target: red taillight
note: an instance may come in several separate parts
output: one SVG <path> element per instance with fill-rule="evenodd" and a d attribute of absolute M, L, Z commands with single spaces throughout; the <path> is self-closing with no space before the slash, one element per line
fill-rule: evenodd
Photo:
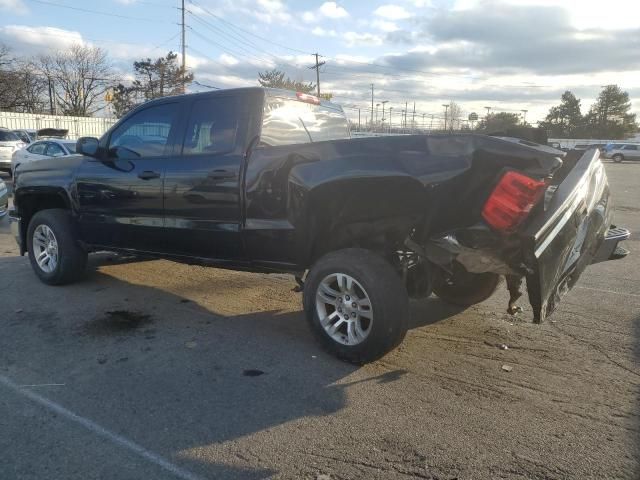
<path fill-rule="evenodd" d="M 514 232 L 527 217 L 532 208 L 536 205 L 544 193 L 546 187 L 546 183 L 516 172 L 511 171 L 504 174 L 483 207 L 482 216 L 489 225 L 497 230 L 506 233 Z"/>
<path fill-rule="evenodd" d="M 316 105 L 320 105 L 320 100 L 318 97 L 308 94 L 301 92 L 296 92 L 297 99 L 303 102 L 312 104 Z"/>

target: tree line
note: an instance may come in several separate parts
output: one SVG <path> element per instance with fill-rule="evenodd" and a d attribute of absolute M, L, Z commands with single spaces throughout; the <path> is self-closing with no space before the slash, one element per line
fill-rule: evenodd
<path fill-rule="evenodd" d="M 624 139 L 636 133 L 639 129 L 636 119 L 636 114 L 631 113 L 631 103 L 628 92 L 623 91 L 618 85 L 603 86 L 595 102 L 584 116 L 581 111 L 581 100 L 570 91 L 563 92 L 560 104 L 551 108 L 544 121 L 540 122 L 539 126 L 547 131 L 548 136 L 552 138 L 583 138 L 606 139 Z"/>
<path fill-rule="evenodd" d="M 75 44 L 67 49 L 29 58 L 15 58 L 7 46 L 0 44 L 0 110 L 27 113 L 56 113 L 75 116 L 91 116 L 110 105 L 118 118 L 141 102 L 155 98 L 181 93 L 194 79 L 193 74 L 185 71 L 178 63 L 178 55 L 172 51 L 157 59 L 145 58 L 133 63 L 133 80 L 128 87 L 119 79 L 123 74 L 115 70 L 105 50 L 98 47 Z"/>
<path fill-rule="evenodd" d="M 194 81 L 194 74 L 184 70 L 178 62 L 178 55 L 171 51 L 158 59 L 144 58 L 132 63 L 132 80 L 128 86 L 119 78 L 124 74 L 117 72 L 111 63 L 106 51 L 98 47 L 76 44 L 64 50 L 29 58 L 15 58 L 7 46 L 0 44 L 0 110 L 30 113 L 61 113 L 65 115 L 90 116 L 110 105 L 115 116 L 120 117 L 136 105 L 151 99 L 180 93 Z M 551 107 L 545 119 L 537 125 L 553 138 L 586 138 L 623 139 L 639 131 L 635 113 L 631 113 L 630 95 L 615 84 L 603 87 L 595 102 L 584 115 L 581 110 L 581 100 L 568 90 L 563 94 L 559 105 Z M 258 84 L 264 87 L 279 88 L 314 94 L 316 87 L 314 83 L 291 79 L 280 70 L 272 69 L 258 73 Z M 503 131 L 523 124 L 518 113 L 498 112 L 486 116 L 479 121 L 474 130 L 481 132 Z M 471 127 L 461 119 L 461 108 L 452 101 L 447 110 L 446 130 L 467 130 Z M 323 93 L 321 97 L 330 100 L 332 93 Z"/>

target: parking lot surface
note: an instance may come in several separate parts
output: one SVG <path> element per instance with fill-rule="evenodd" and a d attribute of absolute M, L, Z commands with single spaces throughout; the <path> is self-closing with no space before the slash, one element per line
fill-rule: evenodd
<path fill-rule="evenodd" d="M 319 350 L 306 326 L 292 277 L 252 274 L 188 266 L 165 261 L 142 261 L 105 254 L 94 255 L 86 282 L 66 287 L 47 287 L 36 280 L 26 257 L 19 257 L 5 217 L 0 224 L 0 479 L 228 479 L 297 478 L 554 479 L 640 479 L 640 245 L 637 235 L 626 243 L 630 257 L 590 267 L 550 320 L 542 325 L 530 324 L 530 310 L 514 318 L 506 314 L 506 288 L 484 303 L 462 311 L 433 298 L 411 304 L 412 327 L 402 346 L 382 360 L 359 368 L 341 362 Z M 607 164 L 618 224 L 640 233 L 640 164 Z"/>

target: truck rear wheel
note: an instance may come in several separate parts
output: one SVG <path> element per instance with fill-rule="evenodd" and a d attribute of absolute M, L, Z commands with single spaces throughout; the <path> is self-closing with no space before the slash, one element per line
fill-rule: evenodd
<path fill-rule="evenodd" d="M 59 285 L 71 283 L 79 279 L 85 273 L 87 261 L 87 253 L 77 244 L 70 213 L 63 209 L 50 209 L 37 212 L 30 221 L 27 234 L 29 257 L 33 270 L 42 282 L 51 285 Z"/>
<path fill-rule="evenodd" d="M 311 269 L 305 281 L 304 296 L 304 306 L 307 319 L 316 338 L 326 350 L 344 360 L 358 364 L 363 364 L 380 358 L 398 345 L 404 337 L 408 328 L 409 309 L 408 296 L 401 278 L 388 262 L 372 252 L 364 249 L 351 248 L 330 253 L 319 259 Z"/>
<path fill-rule="evenodd" d="M 500 275 L 493 273 L 469 273 L 461 266 L 455 269 L 452 275 L 445 273 L 438 275 L 432 292 L 445 302 L 455 305 L 466 307 L 482 302 L 491 297 L 496 290 L 500 281 Z"/>

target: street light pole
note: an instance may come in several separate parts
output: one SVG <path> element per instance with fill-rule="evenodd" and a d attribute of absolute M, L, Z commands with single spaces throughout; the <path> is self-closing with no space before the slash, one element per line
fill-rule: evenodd
<path fill-rule="evenodd" d="M 445 104 L 441 105 L 445 108 L 444 127 L 445 132 L 447 129 L 447 121 L 449 104 Z"/>
<path fill-rule="evenodd" d="M 391 133 L 392 125 L 392 113 L 393 107 L 390 107 L 389 112 L 389 133 Z"/>
<path fill-rule="evenodd" d="M 382 112 L 382 130 L 384 131 L 385 112 L 385 106 L 388 101 L 381 101 L 383 109 Z"/>
<path fill-rule="evenodd" d="M 526 125 L 526 115 L 528 111 L 527 109 L 524 109 L 520 111 L 523 113 L 523 125 Z"/>

